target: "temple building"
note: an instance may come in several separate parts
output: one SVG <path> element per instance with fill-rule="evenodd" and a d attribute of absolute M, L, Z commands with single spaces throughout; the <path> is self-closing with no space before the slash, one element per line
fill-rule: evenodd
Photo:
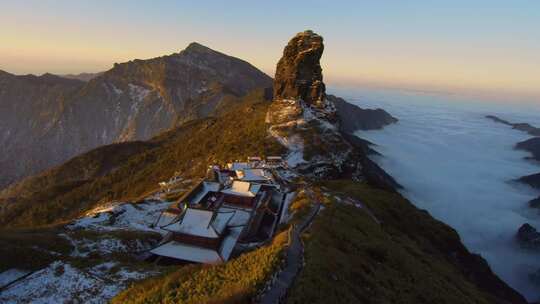
<path fill-rule="evenodd" d="M 265 161 L 257 157 L 251 157 L 248 162 L 238 162 L 230 164 L 225 168 L 217 166 L 210 166 L 206 179 L 202 180 L 178 200 L 177 204 L 178 214 L 171 213 L 163 214 L 157 222 L 159 227 L 167 233 L 159 246 L 150 251 L 154 255 L 188 262 L 201 263 L 217 263 L 226 261 L 231 258 L 237 243 L 262 241 L 272 237 L 279 221 L 279 217 L 284 196 L 269 169 L 264 167 Z"/>

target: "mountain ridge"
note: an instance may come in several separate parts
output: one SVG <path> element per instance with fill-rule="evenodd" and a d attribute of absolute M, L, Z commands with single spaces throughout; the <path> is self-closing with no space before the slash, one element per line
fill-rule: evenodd
<path fill-rule="evenodd" d="M 197 43 L 192 43 L 184 50 L 173 54 L 145 60 L 134 60 L 114 65 L 111 69 L 86 82 L 49 74 L 19 76 L 3 72 L 0 77 L 0 130 L 0 142 L 5 152 L 0 158 L 0 164 L 4 170 L 0 185 L 0 189 L 15 181 L 58 164 L 73 156 L 99 146 L 129 140 L 144 140 L 186 121 L 212 115 L 215 111 L 230 106 L 231 96 L 240 97 L 257 88 L 271 87 L 271 78 L 245 61 L 210 49 Z"/>

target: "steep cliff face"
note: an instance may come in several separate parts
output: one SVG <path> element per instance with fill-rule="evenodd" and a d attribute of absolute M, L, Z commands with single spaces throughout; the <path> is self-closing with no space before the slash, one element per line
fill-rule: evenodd
<path fill-rule="evenodd" d="M 228 106 L 235 97 L 243 96 L 253 89 L 271 86 L 271 78 L 246 62 L 215 51 L 194 42 L 184 50 L 175 54 L 147 60 L 137 60 L 115 65 L 112 69 L 86 82 L 62 78 L 53 75 L 35 76 L 18 76 L 0 72 L 0 143 L 3 149 L 0 158 L 1 177 L 0 189 L 12 182 L 60 163 L 73 156 L 96 147 L 116 142 L 147 139 L 158 133 L 190 120 L 212 115 Z"/>
<path fill-rule="evenodd" d="M 328 95 L 327 98 L 332 101 L 335 106 L 339 118 L 340 128 L 343 133 L 353 133 L 358 130 L 368 130 L 381 129 L 388 125 L 398 122 L 398 119 L 394 117 L 384 110 L 379 108 L 377 109 L 364 109 L 347 102 L 343 99 L 332 95 Z"/>
<path fill-rule="evenodd" d="M 69 104 L 69 100 L 85 85 L 80 81 L 66 79 L 48 74 L 39 77 L 31 75 L 23 76 L 17 76 L 0 71 L 0 167 L 2 171 L 0 175 L 0 189 L 17 178 L 33 173 L 40 169 L 45 168 L 48 164 L 57 162 L 62 159 L 61 155 L 57 155 L 55 150 L 48 150 L 44 138 L 48 133 L 53 131 L 62 120 L 62 116 Z"/>
<path fill-rule="evenodd" d="M 325 97 L 325 86 L 323 82 L 322 69 L 320 64 L 320 60 L 324 49 L 323 38 L 311 31 L 305 31 L 298 34 L 290 40 L 284 50 L 283 55 L 277 65 L 274 83 L 274 97 L 277 99 L 299 99 L 310 105 L 320 105 Z"/>
<path fill-rule="evenodd" d="M 524 150 L 529 152 L 532 154 L 532 158 L 538 161 L 540 161 L 540 137 L 535 137 L 530 139 L 520 142 L 516 144 L 516 149 Z"/>

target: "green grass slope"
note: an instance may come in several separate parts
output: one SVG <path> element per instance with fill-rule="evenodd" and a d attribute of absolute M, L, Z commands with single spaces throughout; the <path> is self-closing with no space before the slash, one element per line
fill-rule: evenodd
<path fill-rule="evenodd" d="M 313 224 L 311 231 L 305 239 L 305 266 L 288 297 L 287 303 L 474 303 L 526 303 L 524 299 L 495 276 L 481 257 L 469 253 L 460 242 L 458 234 L 454 230 L 431 217 L 427 212 L 419 210 L 398 194 L 376 189 L 368 185 L 349 181 L 331 181 L 323 184 L 332 193 L 361 200 L 382 224 L 377 223 L 365 210 L 334 201 L 328 204 Z"/>

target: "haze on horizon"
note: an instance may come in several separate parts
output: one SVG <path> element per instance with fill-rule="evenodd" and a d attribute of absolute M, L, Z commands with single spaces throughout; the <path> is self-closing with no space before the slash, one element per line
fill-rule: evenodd
<path fill-rule="evenodd" d="M 42 0 L 14 1 L 0 0 L 0 38 L 0 69 L 17 74 L 41 74 L 47 72 L 59 74 L 105 71 L 116 62 L 150 58 L 177 52 L 195 41 L 230 55 L 244 59 L 271 75 L 282 52 L 283 43 L 293 34 L 304 29 L 312 29 L 324 37 L 326 46 L 323 62 L 327 82 L 331 85 L 375 84 L 429 89 L 471 90 L 540 96 L 540 1 L 454 1 L 442 4 L 423 1 L 341 1 L 337 4 L 326 1 L 275 1 L 269 2 L 247 1 L 222 1 L 190 3 L 186 1 L 165 1 L 134 4 L 128 0 L 110 1 L 92 1 Z"/>

